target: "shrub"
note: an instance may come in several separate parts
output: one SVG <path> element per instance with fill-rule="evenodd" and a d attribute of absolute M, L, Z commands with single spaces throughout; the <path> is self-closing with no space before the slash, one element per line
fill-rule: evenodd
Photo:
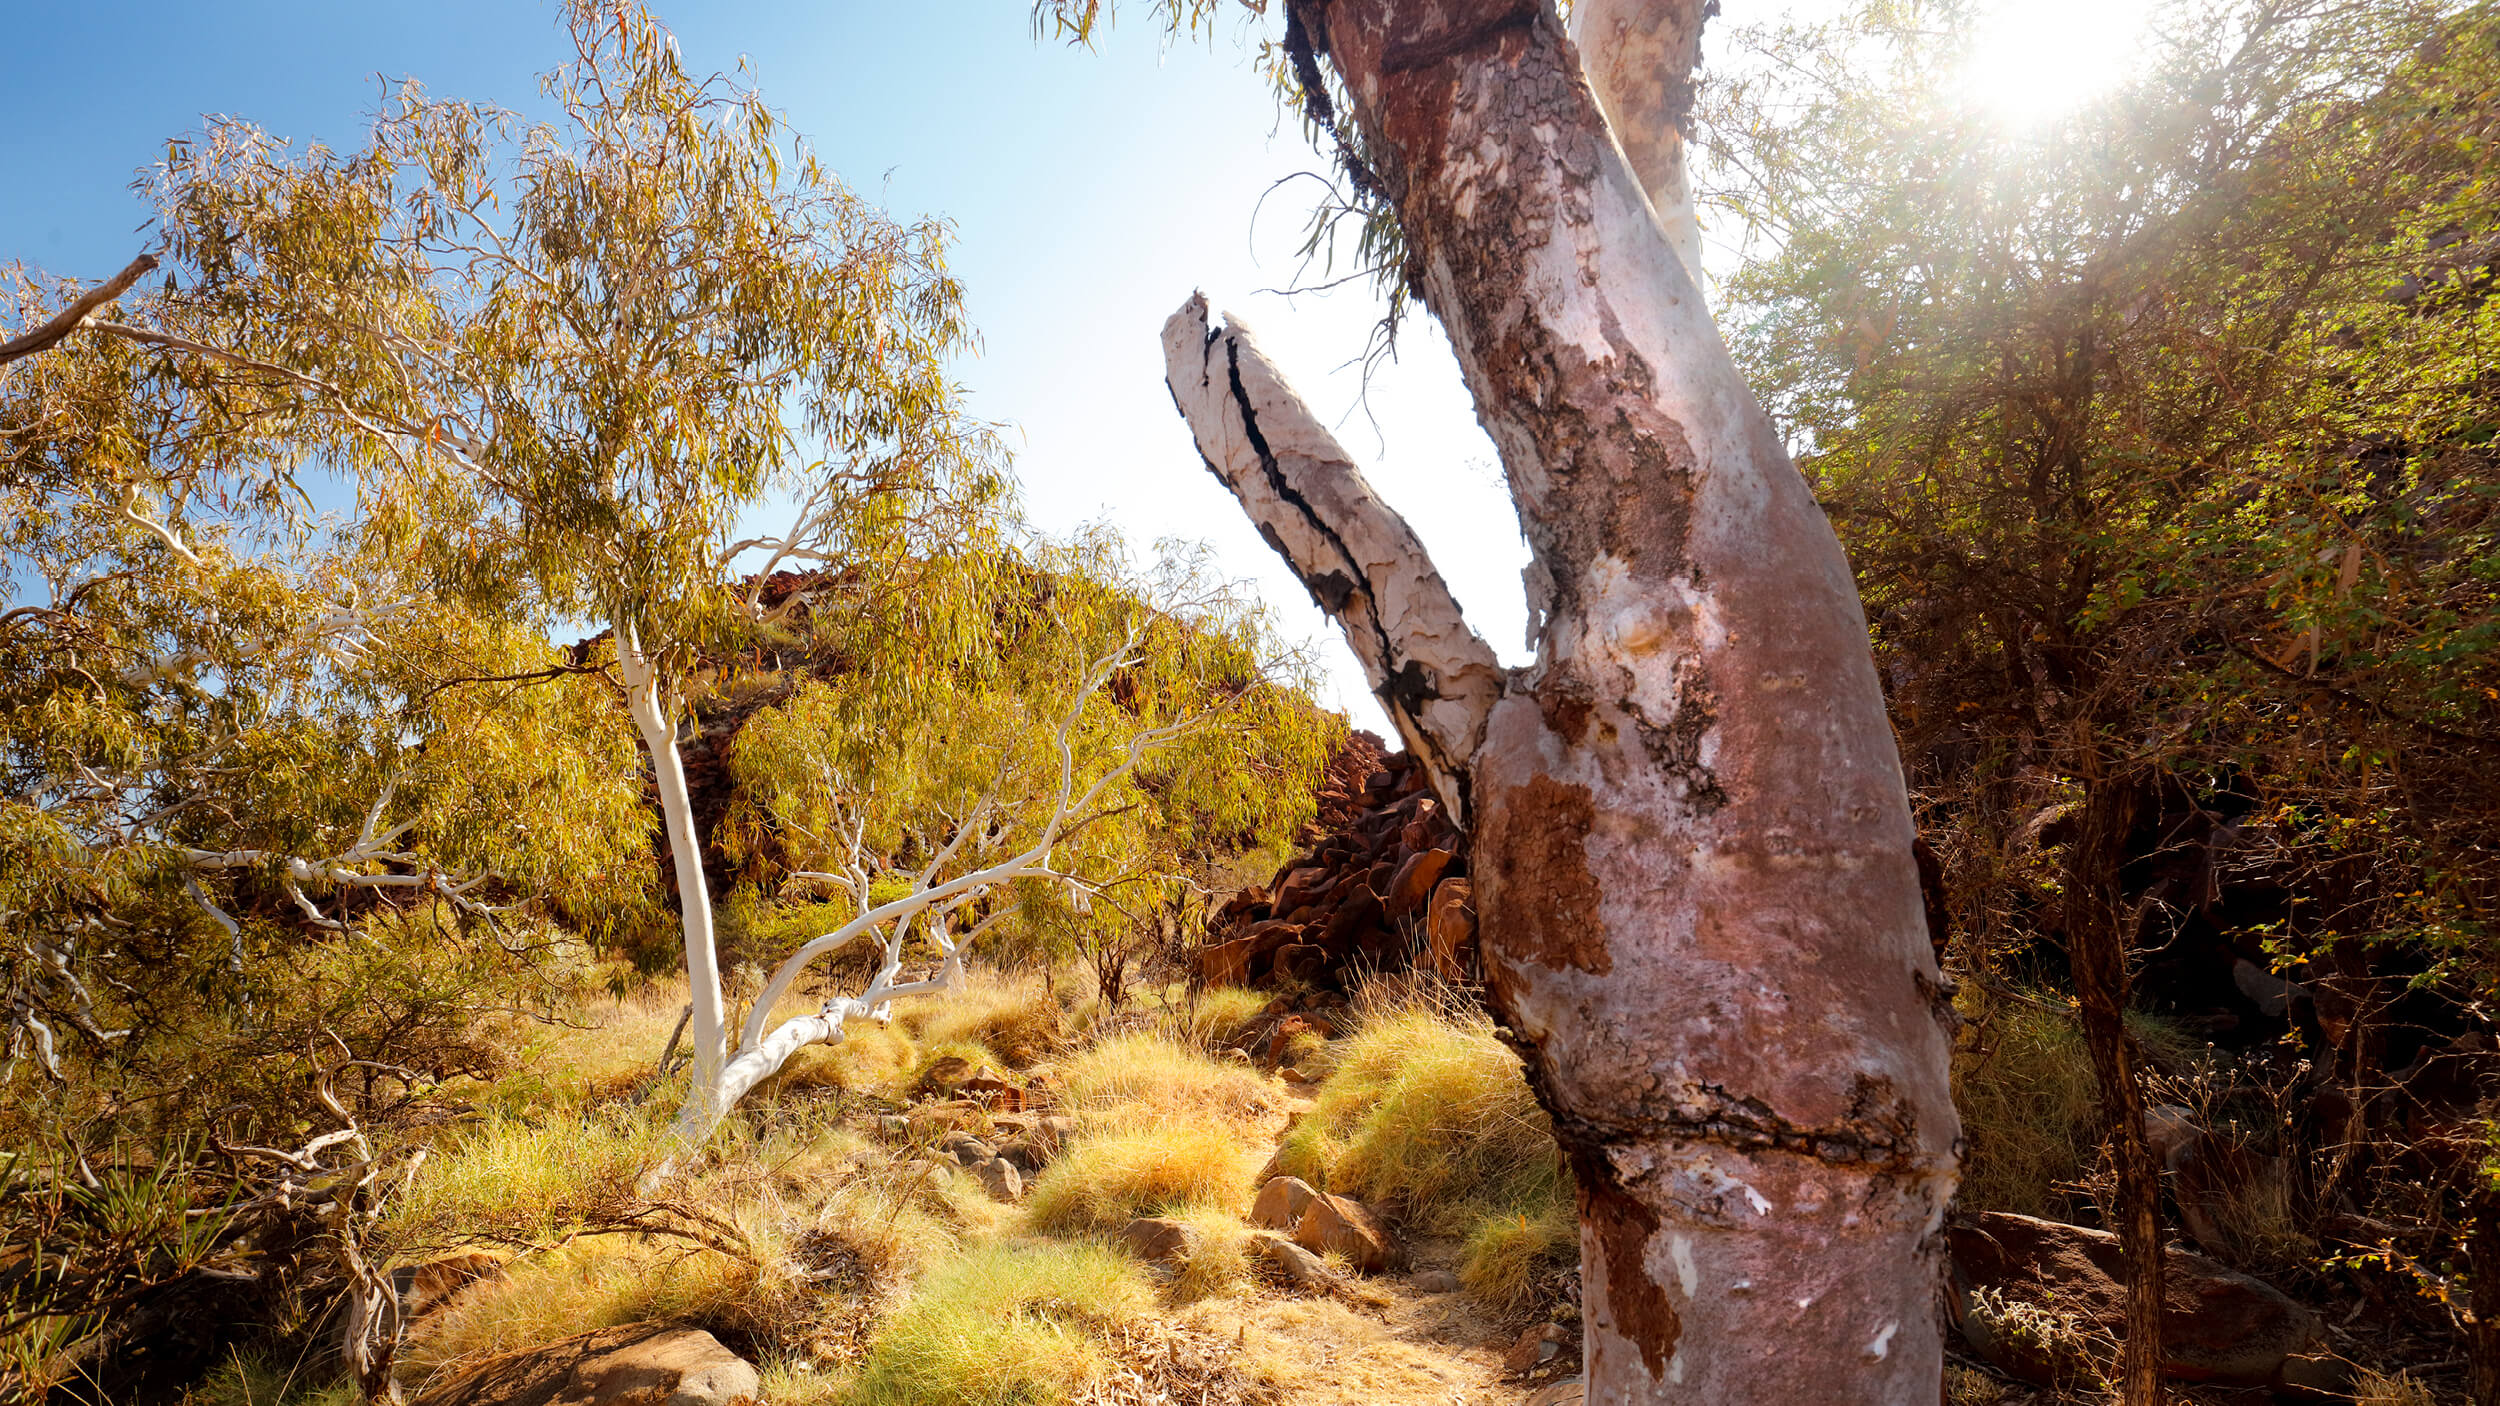
<path fill-rule="evenodd" d="M 1460 1278 L 1463 1285 L 1478 1298 L 1502 1312 L 1523 1312 L 1535 1306 L 1539 1272 L 1571 1264 L 1577 1260 L 1579 1223 L 1571 1199 L 1558 1194 L 1544 1205 L 1530 1209 L 1483 1214 L 1466 1236 Z"/>
<path fill-rule="evenodd" d="M 1259 1149 L 1224 1127 L 1185 1123 L 1156 1128 L 1111 1132 L 1079 1140 L 1045 1170 L 1035 1185 L 1028 1206 L 1033 1225 L 1046 1231 L 1115 1230 L 1134 1217 L 1199 1207 L 1216 1208 L 1238 1213 L 1247 1207 L 1254 1177 L 1264 1157 Z"/>
<path fill-rule="evenodd" d="M 961 1043 L 985 1047 L 1009 1068 L 1025 1068 L 1058 1050 L 1068 1036 L 1067 1016 L 1055 999 L 1036 984 L 989 979 L 972 981 L 963 992 L 919 999 L 898 1013 L 898 1023 L 919 1039 L 933 1045 Z"/>
<path fill-rule="evenodd" d="M 937 1271 L 875 1337 L 854 1398 L 858 1406 L 1051 1406 L 1100 1375 L 1107 1363 L 1092 1331 L 1135 1318 L 1152 1308 L 1154 1297 L 1133 1263 L 1102 1246 L 1001 1243 L 976 1250 Z"/>
<path fill-rule="evenodd" d="M 1272 999 L 1271 994 L 1239 987 L 1215 987 L 1197 993 L 1182 1022 L 1183 1034 L 1194 1048 L 1211 1051 L 1230 1046 L 1245 1034 Z"/>

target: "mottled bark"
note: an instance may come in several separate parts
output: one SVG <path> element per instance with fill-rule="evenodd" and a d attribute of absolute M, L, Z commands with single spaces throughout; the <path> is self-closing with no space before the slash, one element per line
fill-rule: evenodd
<path fill-rule="evenodd" d="M 1958 1128 L 1947 1085 L 1949 1011 L 1927 941 L 1907 801 L 1851 575 L 1833 532 L 1728 357 L 1548 4 L 1495 0 L 1300 0 L 1296 21 L 1339 74 L 1486 428 L 1500 451 L 1533 557 L 1527 580 L 1538 662 L 1508 677 L 1463 772 L 1473 803 L 1472 858 L 1491 995 L 1522 1041 L 1580 1184 L 1589 1399 L 1602 1402 L 1927 1403 L 1939 1397 L 1938 1230 L 1953 1184 Z M 1699 28 L 1699 0 L 1652 28 Z M 1201 431 L 1201 451 L 1240 493 L 1243 488 Z M 1175 384 L 1204 373 L 1176 355 Z"/>
<path fill-rule="evenodd" d="M 1570 12 L 1570 36 L 1579 50 L 1587 78 L 1608 125 L 1686 272 L 1698 286 L 1702 277 L 1700 230 L 1690 188 L 1685 152 L 1703 22 L 1702 7 L 1645 0 L 1578 0 Z"/>

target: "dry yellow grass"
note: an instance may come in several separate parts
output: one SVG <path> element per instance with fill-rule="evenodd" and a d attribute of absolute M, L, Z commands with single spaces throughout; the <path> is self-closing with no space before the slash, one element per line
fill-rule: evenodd
<path fill-rule="evenodd" d="M 1134 1217 L 1207 1207 L 1237 1215 L 1248 1207 L 1253 1178 L 1266 1157 L 1264 1151 L 1232 1129 L 1200 1123 L 1178 1123 L 1155 1129 L 1122 1130 L 1085 1137 L 1066 1150 L 1036 1181 L 1027 1208 L 1033 1226 L 1049 1232 L 1113 1231 Z"/>
<path fill-rule="evenodd" d="M 2057 1218 L 2065 1211 L 2065 1195 L 2059 1188 L 2088 1170 L 2097 1148 L 2098 1095 L 2091 1062 L 2075 1020 L 2062 1014 L 1989 997 L 1975 985 L 1965 985 L 1964 1013 L 1979 1034 L 1975 1047 L 1956 1052 L 1953 1067 L 1954 1096 L 1970 1146 L 1963 1163 L 1959 1200 L 1964 1207 Z"/>
<path fill-rule="evenodd" d="M 1080 1120 L 1092 1127 L 1153 1127 L 1175 1120 L 1216 1122 L 1246 1133 L 1262 1128 L 1283 1105 L 1280 1093 L 1268 1079 L 1248 1069 L 1218 1061 L 1162 1035 L 1132 1034 L 1113 1038 L 1069 1060 L 1062 1070 L 1066 1099 Z"/>
<path fill-rule="evenodd" d="M 1006 1068 L 1023 1069 L 1059 1050 L 1069 1037 L 1068 1015 L 1037 979 L 989 977 L 975 978 L 959 993 L 915 999 L 897 1010 L 897 1024 L 930 1046 L 958 1043 L 979 1046 L 993 1053 Z"/>

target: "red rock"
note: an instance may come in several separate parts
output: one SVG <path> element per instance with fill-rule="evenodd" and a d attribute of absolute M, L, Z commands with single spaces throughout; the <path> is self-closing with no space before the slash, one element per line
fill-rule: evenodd
<path fill-rule="evenodd" d="M 1330 955 L 1326 949 L 1315 944 L 1295 943 L 1278 950 L 1274 957 L 1272 971 L 1279 980 L 1310 981 L 1327 967 Z"/>
<path fill-rule="evenodd" d="M 1455 856 L 1454 850 L 1435 848 L 1413 854 L 1398 868 L 1383 894 L 1385 911 L 1392 917 L 1402 917 L 1422 909 Z"/>
<path fill-rule="evenodd" d="M 1979 1354 L 2011 1375 L 2041 1383 L 2115 1373 L 2115 1347 L 2123 1338 L 2125 1315 L 2122 1254 L 2116 1235 L 2002 1212 L 1979 1212 L 1956 1218 L 1947 1228 L 1952 1286 L 1949 1307 L 1954 1325 Z M 2235 1386 L 2331 1386 L 2325 1331 L 2319 1316 L 2268 1285 L 2197 1254 L 2173 1249 L 2164 1255 L 2163 1371 L 2173 1378 Z M 2012 1313 L 2046 1315 L 2057 1331 L 2027 1330 L 2012 1320 Z"/>
<path fill-rule="evenodd" d="M 1248 1217 L 1252 1225 L 1289 1232 L 1297 1227 L 1304 1213 L 1319 1194 L 1303 1180 L 1290 1176 L 1274 1176 L 1262 1186 Z"/>
<path fill-rule="evenodd" d="M 1300 1217 L 1293 1234 L 1294 1241 L 1317 1254 L 1338 1256 L 1366 1274 L 1394 1267 L 1403 1260 L 1401 1248 L 1376 1215 L 1354 1199 L 1322 1193 L 1316 1195 Z"/>
<path fill-rule="evenodd" d="M 1441 881 L 1433 890 L 1425 922 L 1432 971 L 1448 980 L 1464 980 L 1468 974 L 1467 947 L 1475 937 L 1475 920 L 1471 906 L 1471 884 L 1464 878 L 1449 878 Z"/>
<path fill-rule="evenodd" d="M 1298 1035 L 1319 1033 L 1311 1020 L 1305 1016 L 1293 1015 L 1280 1022 L 1269 1041 L 1266 1052 L 1266 1060 L 1271 1066 L 1281 1061 L 1293 1037 Z"/>
<path fill-rule="evenodd" d="M 1248 982 L 1254 943 L 1246 937 L 1214 946 L 1202 948 L 1199 953 L 1199 969 L 1204 984 L 1210 987 L 1243 985 Z"/>
<path fill-rule="evenodd" d="M 1280 880 L 1272 905 L 1273 912 L 1290 915 L 1297 908 L 1315 902 L 1335 880 L 1335 874 L 1315 865 L 1293 869 Z"/>
<path fill-rule="evenodd" d="M 1123 1228 L 1119 1236 L 1124 1245 L 1139 1258 L 1149 1263 L 1181 1265 L 1193 1259 L 1201 1247 L 1202 1237 L 1194 1227 L 1171 1218 L 1135 1218 Z"/>
<path fill-rule="evenodd" d="M 1302 937 L 1303 931 L 1299 925 L 1279 920 L 1270 920 L 1252 927 L 1242 940 L 1248 943 L 1252 959 L 1267 956 Z"/>
<path fill-rule="evenodd" d="M 1380 900 L 1367 889 L 1361 889 L 1350 895 L 1329 918 L 1318 936 L 1319 944 L 1335 952 L 1344 952 L 1367 929 L 1377 925 L 1384 914 Z"/>

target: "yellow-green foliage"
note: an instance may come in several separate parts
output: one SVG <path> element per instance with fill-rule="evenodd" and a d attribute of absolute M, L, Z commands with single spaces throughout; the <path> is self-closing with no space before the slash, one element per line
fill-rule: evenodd
<path fill-rule="evenodd" d="M 1466 1246 L 1461 1278 L 1472 1292 L 1503 1310 L 1528 1308 L 1537 1271 L 1569 1263 L 1576 1256 L 1577 1226 L 1570 1185 L 1545 1115 L 1532 1098 L 1517 1057 L 1497 1038 L 1491 1019 L 1473 1008 L 1451 1008 L 1428 1000 L 1394 1004 L 1370 1012 L 1353 1035 L 1340 1042 L 1313 1110 L 1298 1123 L 1279 1151 L 1280 1170 L 1394 1209 L 1429 1232 L 1461 1236 Z"/>
<path fill-rule="evenodd" d="M 238 1355 L 229 1359 L 184 1398 L 184 1406 L 359 1406 L 359 1394 L 351 1384 L 328 1378 L 326 1363 L 320 1366 Z"/>
<path fill-rule="evenodd" d="M 1080 1118 L 1095 1126 L 1159 1126 L 1171 1120 L 1212 1119 L 1246 1131 L 1261 1124 L 1279 1108 L 1279 1096 L 1267 1079 L 1245 1068 L 1217 1061 L 1166 1037 L 1140 1034 L 1112 1038 L 1072 1060 L 1064 1070 L 1066 1097 Z"/>
<path fill-rule="evenodd" d="M 400 1353 L 404 1376 L 418 1384 L 437 1371 L 497 1353 L 549 1342 L 587 1331 L 658 1318 L 712 1324 L 750 1319 L 765 1285 L 753 1267 L 724 1255 L 666 1242 L 638 1243 L 626 1237 L 586 1239 L 512 1264 L 507 1278 L 475 1287 L 425 1322 Z"/>
<path fill-rule="evenodd" d="M 1001 1243 L 976 1250 L 935 1273 L 905 1307 L 887 1321 L 873 1342 L 855 1399 L 857 1406 L 1046 1406 L 1067 1400 L 1070 1388 L 1096 1379 L 1106 1363 L 1091 1331 L 1136 1317 L 1152 1308 L 1155 1299 L 1133 1262 L 1098 1245 Z"/>
<path fill-rule="evenodd" d="M 1185 1122 L 1091 1136 L 1076 1142 L 1045 1170 L 1034 1187 L 1028 1207 L 1034 1226 L 1046 1230 L 1116 1229 L 1134 1217 L 1193 1207 L 1245 1210 L 1265 1152 L 1232 1129 L 1203 1123 Z"/>
<path fill-rule="evenodd" d="M 1230 1045 L 1248 1029 L 1272 999 L 1271 994 L 1240 987 L 1214 987 L 1198 993 L 1187 1014 L 1185 1029 L 1190 1043 L 1201 1049 L 1211 1050 Z"/>
<path fill-rule="evenodd" d="M 634 1198 L 637 1179 L 667 1156 L 666 1131 L 660 1120 L 640 1121 L 621 1111 L 601 1111 L 578 1117 L 537 1123 L 498 1118 L 457 1136 L 438 1149 L 393 1216 L 390 1229 L 395 1242 L 428 1245 L 457 1244 L 465 1235 L 484 1234 L 526 1242 L 550 1242 Z"/>
<path fill-rule="evenodd" d="M 908 1091 L 923 1061 L 917 1044 L 898 1026 L 863 1021 L 847 1023 L 840 1043 L 807 1047 L 794 1056 L 774 1083 L 785 1089 L 834 1088 L 900 1100 Z"/>
<path fill-rule="evenodd" d="M 1496 1037 L 1492 1020 L 1480 1012 L 1409 1006 L 1370 1017 L 1342 1045 L 1312 1109 L 1286 1141 L 1285 1169 L 1324 1180 L 1328 1188 L 1395 1205 L 1405 1214 L 1441 1231 L 1456 1230 L 1451 1214 L 1470 1222 L 1483 1206 L 1542 1207 L 1560 1198 L 1566 1185 L 1549 1122 L 1525 1083 L 1518 1057 Z"/>
<path fill-rule="evenodd" d="M 2093 1066 L 2074 1017 L 2011 1001 L 1992 1001 L 1971 986 L 1970 1007 L 1965 1009 L 1978 1038 L 1953 1059 L 1954 1094 L 1968 1142 L 1959 1195 L 1964 1207 L 2055 1218 L 2065 1209 L 2059 1186 L 2078 1178 L 2096 1155 L 2099 1106 Z"/>
<path fill-rule="evenodd" d="M 1538 1271 L 1572 1263 L 1577 1253 L 1579 1224 L 1572 1201 L 1558 1194 L 1531 1209 L 1485 1213 L 1466 1234 L 1459 1278 L 1470 1293 L 1504 1311 L 1520 1311 L 1533 1307 Z"/>

